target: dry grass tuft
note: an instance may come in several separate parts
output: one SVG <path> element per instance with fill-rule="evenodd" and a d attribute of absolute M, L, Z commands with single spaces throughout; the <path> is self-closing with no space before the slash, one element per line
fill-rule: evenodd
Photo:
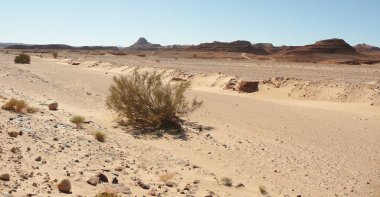
<path fill-rule="evenodd" d="M 221 180 L 220 179 L 222 185 L 230 187 L 233 185 L 232 179 L 227 177 L 222 177 Z"/>
<path fill-rule="evenodd" d="M 13 111 L 13 112 L 22 113 L 35 113 L 39 110 L 36 108 L 32 107 L 28 106 L 28 105 L 24 100 L 20 100 L 14 99 L 12 97 L 12 99 L 5 103 L 1 108 L 4 110 Z"/>
<path fill-rule="evenodd" d="M 163 182 L 167 182 L 174 178 L 176 174 L 174 173 L 166 173 L 164 174 L 163 174 L 159 176 L 159 180 Z"/>
<path fill-rule="evenodd" d="M 106 134 L 102 132 L 98 131 L 94 134 L 95 139 L 96 139 L 100 142 L 104 142 L 106 137 Z"/>
<path fill-rule="evenodd" d="M 268 193 L 266 187 L 264 186 L 259 186 L 259 190 L 262 195 L 266 195 Z"/>
<path fill-rule="evenodd" d="M 172 84 L 163 80 L 163 75 L 156 72 L 140 72 L 136 68 L 131 75 L 126 76 L 114 77 L 114 83 L 110 88 L 110 93 L 107 99 L 107 106 L 117 112 L 119 117 L 123 118 L 127 118 L 127 123 L 132 127 L 144 129 L 169 128 L 174 128 L 182 130 L 180 117 L 189 113 L 200 107 L 202 103 L 194 99 L 190 106 L 183 93 L 190 88 L 190 82 L 183 81 Z"/>

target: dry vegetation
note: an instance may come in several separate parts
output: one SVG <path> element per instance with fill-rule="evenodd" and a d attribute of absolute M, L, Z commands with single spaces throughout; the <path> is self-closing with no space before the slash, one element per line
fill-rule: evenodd
<path fill-rule="evenodd" d="M 106 136 L 103 132 L 97 131 L 94 135 L 95 139 L 99 141 L 100 142 L 104 142 L 106 137 Z"/>
<path fill-rule="evenodd" d="M 21 54 L 17 56 L 16 56 L 14 60 L 15 63 L 18 64 L 30 64 L 30 56 L 26 54 Z"/>
<path fill-rule="evenodd" d="M 28 104 L 23 100 L 12 99 L 7 102 L 1 107 L 3 110 L 14 111 L 12 112 L 23 113 L 34 113 L 38 111 L 38 109 L 33 107 L 28 106 Z"/>
<path fill-rule="evenodd" d="M 159 176 L 160 181 L 165 182 L 167 182 L 171 180 L 175 177 L 176 174 L 174 173 L 166 173 Z"/>
<path fill-rule="evenodd" d="M 180 117 L 185 115 L 193 111 L 201 106 L 202 102 L 198 101 L 194 99 L 190 106 L 183 93 L 190 88 L 190 82 L 183 81 L 172 84 L 164 81 L 162 74 L 155 72 L 140 72 L 139 70 L 135 69 L 131 75 L 118 77 L 114 77 L 114 83 L 110 88 L 110 93 L 107 99 L 107 106 L 117 112 L 118 116 L 123 118 L 127 118 L 127 123 L 132 127 L 145 129 L 162 128 L 172 128 L 181 129 L 180 121 L 181 121 Z"/>
<path fill-rule="evenodd" d="M 81 116 L 73 116 L 70 120 L 71 122 L 75 124 L 77 129 L 81 129 L 82 128 L 82 124 L 85 120 L 85 118 Z"/>

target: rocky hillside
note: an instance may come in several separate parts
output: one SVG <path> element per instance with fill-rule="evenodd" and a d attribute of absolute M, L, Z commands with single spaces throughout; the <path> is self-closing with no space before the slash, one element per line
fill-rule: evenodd
<path fill-rule="evenodd" d="M 365 44 L 364 42 L 363 44 L 359 44 L 353 47 L 357 50 L 357 51 L 362 53 L 375 52 L 380 52 L 380 48 L 375 46 Z"/>

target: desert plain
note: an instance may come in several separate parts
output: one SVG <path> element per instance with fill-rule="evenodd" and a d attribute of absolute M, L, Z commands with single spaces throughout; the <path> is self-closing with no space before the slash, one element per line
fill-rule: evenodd
<path fill-rule="evenodd" d="M 116 193 L 121 196 L 234 196 L 238 197 L 267 196 L 299 197 L 308 196 L 380 196 L 380 64 L 360 65 L 284 62 L 271 59 L 260 60 L 251 58 L 245 54 L 236 53 L 241 59 L 181 57 L 162 56 L 152 52 L 141 56 L 133 55 L 93 54 L 74 52 L 59 52 L 57 59 L 49 53 L 31 53 L 31 64 L 13 64 L 14 57 L 21 51 L 13 50 L 0 54 L 0 105 L 12 98 L 22 99 L 39 110 L 33 114 L 20 114 L 0 109 L 0 175 L 5 175 L 0 182 L 0 194 L 4 196 L 94 196 L 101 192 Z M 128 75 L 136 66 L 145 71 L 163 72 L 167 79 L 186 80 L 191 81 L 192 87 L 186 94 L 189 99 L 195 97 L 203 102 L 202 107 L 184 118 L 186 132 L 180 135 L 143 135 L 136 131 L 118 124 L 112 111 L 107 108 L 105 102 L 113 76 Z M 236 91 L 226 87 L 230 81 L 259 81 L 258 91 L 250 93 Z M 69 119 L 75 115 L 81 115 L 87 119 L 82 129 L 76 129 Z M 57 185 L 64 179 L 70 180 L 71 194 L 61 193 Z M 106 133 L 106 142 L 98 142 L 93 135 L 97 130 Z M 47 104 L 58 102 L 58 111 L 49 111 Z M 89 184 L 90 179 L 103 174 L 98 184 Z M 229 178 L 233 183 L 229 186 L 223 185 L 225 178 Z M 19 136 L 11 137 L 9 132 L 18 132 Z"/>

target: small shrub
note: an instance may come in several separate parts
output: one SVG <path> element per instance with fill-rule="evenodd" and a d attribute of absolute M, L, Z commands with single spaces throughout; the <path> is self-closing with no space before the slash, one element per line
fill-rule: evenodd
<path fill-rule="evenodd" d="M 221 180 L 221 184 L 225 186 L 231 187 L 233 185 L 232 180 L 231 178 L 226 177 L 222 177 Z"/>
<path fill-rule="evenodd" d="M 38 109 L 33 107 L 28 106 L 28 104 L 23 100 L 12 99 L 7 102 L 1 107 L 4 110 L 13 111 L 19 113 L 34 113 L 38 111 Z"/>
<path fill-rule="evenodd" d="M 268 193 L 265 186 L 259 186 L 259 190 L 262 195 L 266 195 Z"/>
<path fill-rule="evenodd" d="M 53 52 L 52 54 L 53 58 L 57 59 L 56 58 L 58 57 L 58 53 L 57 52 Z"/>
<path fill-rule="evenodd" d="M 82 124 L 85 120 L 85 118 L 81 116 L 73 116 L 70 120 L 71 122 L 75 124 L 77 129 L 81 129 L 82 128 Z"/>
<path fill-rule="evenodd" d="M 159 176 L 160 181 L 164 182 L 168 182 L 169 181 L 175 177 L 175 173 L 166 173 L 164 174 Z"/>
<path fill-rule="evenodd" d="M 126 123 L 133 127 L 146 129 L 163 128 L 172 128 L 181 129 L 181 121 L 180 117 L 189 113 L 200 107 L 202 103 L 194 99 L 190 106 L 183 93 L 190 88 L 190 82 L 186 81 L 182 81 L 171 84 L 163 80 L 163 75 L 156 72 L 144 72 L 140 73 L 136 68 L 131 75 L 126 76 L 114 77 L 114 83 L 110 88 L 110 93 L 106 101 L 109 108 L 117 112 L 118 116 L 121 118 L 127 118 Z"/>
<path fill-rule="evenodd" d="M 30 56 L 26 54 L 21 54 L 17 56 L 16 56 L 14 60 L 15 63 L 18 64 L 30 64 Z"/>
<path fill-rule="evenodd" d="M 106 137 L 106 136 L 103 132 L 97 131 L 94 135 L 95 139 L 96 139 L 100 142 L 104 142 Z"/>

